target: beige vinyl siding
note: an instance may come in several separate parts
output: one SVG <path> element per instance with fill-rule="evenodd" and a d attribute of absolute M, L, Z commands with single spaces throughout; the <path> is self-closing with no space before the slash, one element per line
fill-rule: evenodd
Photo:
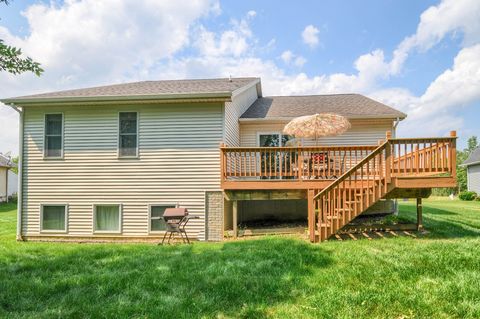
<path fill-rule="evenodd" d="M 480 194 L 480 164 L 475 164 L 467 167 L 467 172 L 468 190 L 470 191 L 474 191 Z"/>
<path fill-rule="evenodd" d="M 386 131 L 392 130 L 393 121 L 388 119 L 382 120 L 374 119 L 376 120 L 350 120 L 352 126 L 350 130 L 339 136 L 318 138 L 318 145 L 376 145 L 380 139 L 385 139 Z M 265 133 L 282 132 L 283 128 L 287 122 L 267 123 L 256 122 L 254 123 L 241 122 L 240 126 L 241 146 L 250 147 L 258 146 L 258 133 Z M 304 145 L 315 145 L 315 139 L 304 139 Z"/>
<path fill-rule="evenodd" d="M 68 236 L 93 236 L 93 204 L 123 204 L 122 236 L 144 236 L 149 234 L 149 204 L 179 204 L 188 208 L 191 213 L 201 217 L 190 222 L 188 228 L 191 237 L 203 239 L 204 227 L 205 191 L 216 191 L 220 189 L 218 144 L 222 141 L 222 104 L 163 104 L 157 105 L 57 107 L 26 107 L 24 126 L 24 151 L 23 235 L 38 236 L 40 229 L 40 203 L 69 204 Z M 119 159 L 117 154 L 118 136 L 118 111 L 137 111 L 139 122 L 139 157 L 135 159 Z M 62 112 L 64 116 L 64 159 L 56 160 L 43 159 L 43 143 L 44 113 Z"/>
<path fill-rule="evenodd" d="M 240 145 L 240 134 L 239 119 L 242 114 L 253 104 L 258 97 L 256 85 L 253 86 L 244 91 L 233 98 L 231 102 L 225 103 L 225 136 L 224 140 L 226 145 L 231 147 Z"/>

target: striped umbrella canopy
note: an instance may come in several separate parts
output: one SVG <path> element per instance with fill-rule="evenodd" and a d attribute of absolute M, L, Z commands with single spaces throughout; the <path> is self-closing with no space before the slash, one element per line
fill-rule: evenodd
<path fill-rule="evenodd" d="M 283 132 L 285 134 L 292 135 L 298 138 L 313 138 L 317 139 L 318 137 L 339 135 L 348 130 L 351 126 L 350 122 L 344 117 L 338 114 L 330 113 L 323 113 L 298 117 L 292 120 L 284 127 Z"/>

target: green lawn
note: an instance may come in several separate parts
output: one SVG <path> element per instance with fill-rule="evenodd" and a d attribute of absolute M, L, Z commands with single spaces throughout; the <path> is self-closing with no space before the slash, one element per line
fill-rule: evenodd
<path fill-rule="evenodd" d="M 424 223 L 429 233 L 421 238 L 416 239 L 405 237 L 388 239 L 330 242 L 313 245 L 300 240 L 281 237 L 268 237 L 263 239 L 212 244 L 208 243 L 162 247 L 146 244 L 80 244 L 15 242 L 15 214 L 13 206 L 0 206 L 0 317 L 30 317 L 41 318 L 64 317 L 201 318 L 261 318 L 265 317 L 292 318 L 322 317 L 331 318 L 480 318 L 480 202 L 463 202 L 437 199 L 424 201 Z M 413 219 L 415 214 L 414 202 L 401 202 L 401 218 Z"/>

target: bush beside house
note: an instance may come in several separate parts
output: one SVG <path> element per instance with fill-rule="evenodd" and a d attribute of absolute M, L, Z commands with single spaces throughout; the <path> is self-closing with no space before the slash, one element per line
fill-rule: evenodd
<path fill-rule="evenodd" d="M 459 194 L 459 199 L 467 201 L 480 200 L 480 197 L 475 192 L 471 191 L 464 191 Z"/>

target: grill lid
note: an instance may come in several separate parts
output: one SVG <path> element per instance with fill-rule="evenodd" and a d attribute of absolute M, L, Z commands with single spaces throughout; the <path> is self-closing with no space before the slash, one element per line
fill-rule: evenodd
<path fill-rule="evenodd" d="M 163 216 L 164 218 L 168 218 L 183 217 L 189 214 L 187 208 L 183 208 L 179 207 L 180 208 L 169 208 L 165 209 Z"/>

